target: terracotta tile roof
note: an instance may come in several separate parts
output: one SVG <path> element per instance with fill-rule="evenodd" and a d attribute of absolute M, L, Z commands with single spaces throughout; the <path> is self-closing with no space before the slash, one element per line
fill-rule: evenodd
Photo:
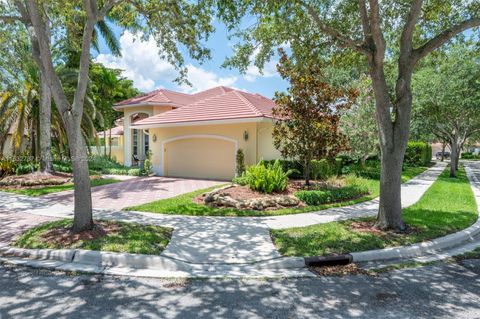
<path fill-rule="evenodd" d="M 258 118 L 263 117 L 268 118 L 272 118 L 272 110 L 275 105 L 273 101 L 267 98 L 257 94 L 252 94 L 224 87 L 219 87 L 194 94 L 198 97 L 203 98 L 195 102 L 182 107 L 165 112 L 136 122 L 135 125 L 144 126 L 149 126 L 178 123 L 183 123 L 203 121 L 230 120 L 237 119 Z"/>
<path fill-rule="evenodd" d="M 111 135 L 114 136 L 122 136 L 124 133 L 124 127 L 122 126 L 116 126 L 111 129 Z M 106 130 L 106 131 L 99 132 L 97 132 L 97 136 L 102 138 L 103 136 L 104 138 L 104 132 L 105 132 L 106 136 L 108 137 L 110 133 L 110 130 Z"/>
<path fill-rule="evenodd" d="M 178 107 L 186 105 L 192 103 L 197 99 L 193 96 L 188 94 L 177 92 L 172 91 L 164 89 L 159 89 L 136 97 L 134 97 L 117 103 L 113 106 L 118 107 L 141 104 L 171 104 Z"/>

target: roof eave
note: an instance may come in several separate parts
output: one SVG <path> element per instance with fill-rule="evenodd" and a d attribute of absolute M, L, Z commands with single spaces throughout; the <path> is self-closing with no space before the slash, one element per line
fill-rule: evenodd
<path fill-rule="evenodd" d="M 239 118 L 235 119 L 213 120 L 194 121 L 184 122 L 178 122 L 157 124 L 153 123 L 151 124 L 137 125 L 133 125 L 129 128 L 136 129 L 164 128 L 174 127 L 189 126 L 214 125 L 229 124 L 233 124 L 255 122 L 269 122 L 274 119 L 270 117 L 262 116 L 261 117 Z"/>
<path fill-rule="evenodd" d="M 176 108 L 178 108 L 184 106 L 179 104 L 173 103 L 164 102 L 160 103 L 156 102 L 142 102 L 144 103 L 139 103 L 120 105 L 114 104 L 112 108 L 118 111 L 124 108 L 136 107 L 149 106 L 170 106 Z"/>

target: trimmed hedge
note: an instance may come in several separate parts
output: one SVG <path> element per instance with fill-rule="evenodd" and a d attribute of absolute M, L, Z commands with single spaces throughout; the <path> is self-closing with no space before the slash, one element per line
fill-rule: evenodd
<path fill-rule="evenodd" d="M 480 155 L 476 155 L 470 152 L 465 152 L 461 154 L 461 158 L 463 159 L 474 160 L 480 160 Z"/>
<path fill-rule="evenodd" d="M 300 191 L 296 192 L 295 196 L 310 206 L 316 206 L 324 204 L 347 200 L 359 197 L 368 193 L 368 189 L 366 189 L 357 185 L 351 185 L 340 188 L 336 188 L 321 190 L 308 190 Z"/>
<path fill-rule="evenodd" d="M 312 161 L 311 176 L 313 178 L 325 179 L 331 176 L 338 175 L 342 173 L 342 167 L 346 164 L 344 163 L 349 163 L 350 159 L 342 157 L 337 157 L 334 163 L 329 162 L 325 158 L 319 161 L 315 160 Z M 292 179 L 304 179 L 304 169 L 302 164 L 297 161 L 291 160 L 278 160 L 280 163 L 284 172 L 290 172 L 292 173 L 288 176 Z M 273 165 L 276 160 L 264 160 L 260 162 L 262 162 L 266 165 Z"/>
<path fill-rule="evenodd" d="M 405 155 L 404 163 L 410 166 L 422 166 L 427 165 L 431 162 L 432 156 L 432 150 L 431 145 L 424 142 L 415 142 L 409 141 L 407 147 Z"/>

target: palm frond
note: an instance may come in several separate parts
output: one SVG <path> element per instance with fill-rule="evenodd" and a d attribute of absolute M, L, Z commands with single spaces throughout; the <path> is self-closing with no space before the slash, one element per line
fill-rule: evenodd
<path fill-rule="evenodd" d="M 108 24 L 104 21 L 99 21 L 96 26 L 105 41 L 106 44 L 109 49 L 114 56 L 121 56 L 121 47 L 119 42 L 113 31 Z"/>

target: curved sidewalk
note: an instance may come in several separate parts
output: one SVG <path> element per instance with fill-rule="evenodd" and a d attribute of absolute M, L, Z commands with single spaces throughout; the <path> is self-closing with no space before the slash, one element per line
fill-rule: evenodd
<path fill-rule="evenodd" d="M 161 255 L 168 258 L 192 264 L 227 265 L 237 265 L 248 264 L 280 258 L 281 256 L 272 243 L 269 232 L 270 227 L 276 229 L 291 227 L 298 227 L 358 217 L 375 215 L 378 208 L 378 199 L 346 207 L 328 209 L 317 212 L 291 215 L 264 217 L 208 217 L 165 215 L 137 212 L 94 210 L 95 218 L 110 219 L 147 224 L 153 224 L 174 227 L 174 232 L 171 240 L 165 251 Z M 57 218 L 72 217 L 72 208 L 67 206 L 59 205 L 48 206 L 40 200 L 16 195 L 1 193 L 0 198 L 0 210 L 11 207 L 18 211 Z M 445 168 L 446 163 L 438 163 L 426 171 L 408 182 L 402 185 L 402 206 L 407 207 L 417 202 Z"/>

